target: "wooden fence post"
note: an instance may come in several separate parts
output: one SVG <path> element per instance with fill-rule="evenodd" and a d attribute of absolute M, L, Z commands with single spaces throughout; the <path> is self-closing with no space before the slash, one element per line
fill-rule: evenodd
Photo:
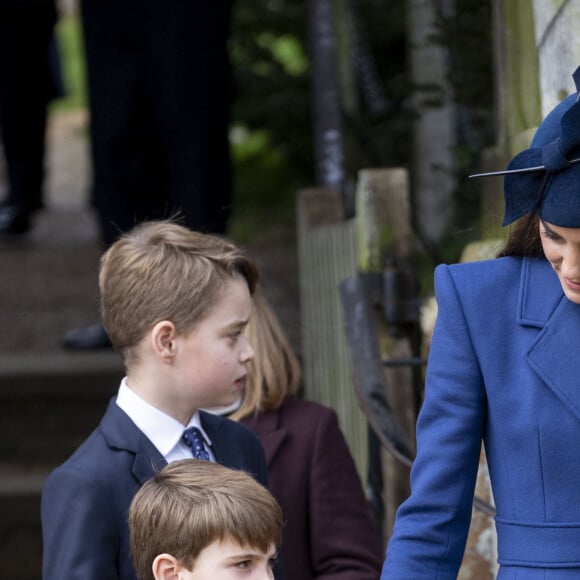
<path fill-rule="evenodd" d="M 356 273 L 355 219 L 345 220 L 341 195 L 337 190 L 330 188 L 313 188 L 300 191 L 298 195 L 297 219 L 298 225 L 298 253 L 303 365 L 305 395 L 310 399 L 332 407 L 339 416 L 340 424 L 355 460 L 361 480 L 365 483 L 368 464 L 367 449 L 367 422 L 359 407 L 353 387 L 342 312 L 338 287 L 341 280 L 351 277 Z"/>
<path fill-rule="evenodd" d="M 359 172 L 356 194 L 357 224 L 358 269 L 361 274 L 383 272 L 385 255 L 389 255 L 396 267 L 405 263 L 411 258 L 414 244 L 411 223 L 409 182 L 406 170 L 399 168 L 389 169 L 364 169 Z M 414 442 L 416 416 L 415 371 L 411 366 L 392 367 L 386 371 L 387 398 L 394 413 L 398 418 L 405 434 Z M 409 468 L 383 450 L 382 456 L 384 489 L 383 498 L 385 513 L 384 531 L 386 538 L 390 537 L 397 507 L 409 495 Z M 382 357 L 399 359 L 410 358 L 416 354 L 409 333 L 396 331 L 382 321 L 382 312 L 378 311 L 376 316 Z"/>

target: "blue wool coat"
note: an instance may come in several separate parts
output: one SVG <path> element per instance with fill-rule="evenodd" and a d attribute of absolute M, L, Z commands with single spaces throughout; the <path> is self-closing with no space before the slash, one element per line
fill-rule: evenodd
<path fill-rule="evenodd" d="M 510 257 L 481 262 L 438 267 L 435 273 L 435 289 L 439 309 L 427 369 L 425 397 L 417 425 L 418 454 L 411 473 L 412 494 L 398 511 L 393 535 L 389 543 L 381 579 L 444 580 L 456 578 L 465 548 L 481 444 L 484 440 L 497 514 L 498 548 L 501 580 L 580 579 L 580 307 L 565 298 L 558 278 L 546 259 L 525 259 Z"/>

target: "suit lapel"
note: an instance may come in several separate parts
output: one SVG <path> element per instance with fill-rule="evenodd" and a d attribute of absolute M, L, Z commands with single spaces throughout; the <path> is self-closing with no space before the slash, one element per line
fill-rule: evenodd
<path fill-rule="evenodd" d="M 107 444 L 112 448 L 121 449 L 134 454 L 133 475 L 141 485 L 167 464 L 164 458 L 146 436 L 140 431 L 123 410 L 118 407 L 113 396 L 100 426 Z"/>
<path fill-rule="evenodd" d="M 212 451 L 217 462 L 226 466 L 236 468 L 244 468 L 243 461 L 237 445 L 233 445 L 228 441 L 221 441 L 221 429 L 223 422 L 228 420 L 200 410 L 200 420 L 203 427 L 212 443 Z"/>
<path fill-rule="evenodd" d="M 165 459 L 148 439 L 142 434 L 140 440 L 140 445 L 135 455 L 135 460 L 133 466 L 133 474 L 141 485 L 168 464 Z"/>
<path fill-rule="evenodd" d="M 580 350 L 580 319 L 580 306 L 571 302 L 564 296 L 559 279 L 546 260 L 524 260 L 520 288 L 519 321 L 521 325 L 539 327 L 541 331 L 525 355 L 529 365 L 542 381 L 573 413 L 580 421 Z"/>

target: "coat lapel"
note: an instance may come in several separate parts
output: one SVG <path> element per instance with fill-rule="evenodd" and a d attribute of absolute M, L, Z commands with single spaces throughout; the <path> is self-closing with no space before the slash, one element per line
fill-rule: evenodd
<path fill-rule="evenodd" d="M 132 471 L 134 476 L 141 485 L 166 465 L 166 461 L 156 448 L 149 440 L 136 426 L 124 411 L 118 407 L 113 396 L 100 426 L 104 437 L 110 447 L 127 451 L 135 455 Z"/>
<path fill-rule="evenodd" d="M 261 437 L 266 457 L 267 465 L 270 466 L 276 456 L 278 451 L 288 436 L 288 432 L 284 428 L 264 434 Z"/>
<path fill-rule="evenodd" d="M 580 420 L 580 306 L 563 298 L 553 314 L 527 353 L 527 357 L 530 365 L 542 380 Z"/>
<path fill-rule="evenodd" d="M 540 332 L 525 355 L 529 365 L 542 381 L 573 413 L 580 421 L 580 349 L 580 320 L 580 306 L 571 302 L 564 296 L 559 280 L 546 260 L 524 260 L 520 290 L 520 325 L 541 327 Z"/>
<path fill-rule="evenodd" d="M 135 456 L 135 460 L 133 466 L 133 475 L 138 480 L 141 485 L 168 464 L 165 459 L 147 438 L 142 435 L 140 444 Z"/>
<path fill-rule="evenodd" d="M 200 420 L 203 427 L 212 443 L 212 451 L 217 462 L 226 466 L 236 468 L 244 468 L 243 459 L 238 446 L 226 440 L 222 441 L 222 436 L 220 433 L 223 422 L 229 420 L 222 417 L 213 415 L 200 410 Z"/>
<path fill-rule="evenodd" d="M 267 464 L 270 466 L 278 451 L 286 439 L 289 435 L 286 429 L 280 426 L 282 409 L 265 412 L 255 416 L 247 418 L 243 422 L 255 432 L 256 432 L 260 439 L 264 448 Z"/>
<path fill-rule="evenodd" d="M 518 301 L 518 322 L 525 326 L 532 326 L 543 328 L 546 323 L 563 297 L 561 286 L 557 276 L 546 259 L 524 259 L 522 263 Z"/>
<path fill-rule="evenodd" d="M 263 451 L 257 437 L 253 436 L 250 432 L 242 433 L 243 429 L 234 421 L 220 416 L 216 416 L 200 410 L 200 420 L 203 427 L 212 442 L 212 450 L 217 462 L 228 467 L 248 471 L 263 485 L 267 485 L 268 478 L 266 465 Z"/>

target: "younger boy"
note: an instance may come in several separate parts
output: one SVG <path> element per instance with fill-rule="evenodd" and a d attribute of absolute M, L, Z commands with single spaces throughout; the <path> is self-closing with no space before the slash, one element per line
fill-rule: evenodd
<path fill-rule="evenodd" d="M 231 404 L 240 397 L 246 374 L 246 365 L 254 353 L 243 332 L 251 313 L 251 296 L 258 278 L 255 264 L 232 245 L 216 237 L 197 233 L 169 221 L 142 223 L 111 246 L 101 259 L 99 278 L 102 320 L 111 341 L 122 357 L 127 371 L 116 398 L 112 399 L 99 426 L 65 463 L 51 473 L 43 490 L 41 512 L 43 535 L 43 580 L 128 580 L 137 579 L 130 553 L 127 511 L 137 489 L 168 463 L 197 454 L 233 468 L 246 470 L 265 486 L 267 473 L 263 449 L 253 433 L 233 422 L 198 411 L 202 407 Z"/>
<path fill-rule="evenodd" d="M 273 567 L 282 532 L 282 511 L 272 495 L 246 473 L 205 461 L 188 459 L 171 463 L 143 485 L 133 499 L 129 512 L 129 526 L 132 552 L 138 576 L 142 580 L 166 580 L 179 578 L 183 580 L 268 580 L 273 578 Z"/>

